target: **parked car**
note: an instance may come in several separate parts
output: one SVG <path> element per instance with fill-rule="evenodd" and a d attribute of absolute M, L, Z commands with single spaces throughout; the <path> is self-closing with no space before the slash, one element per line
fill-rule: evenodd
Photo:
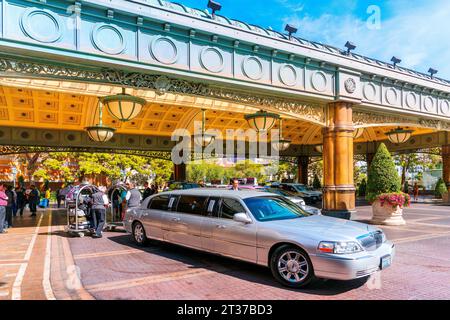
<path fill-rule="evenodd" d="M 200 185 L 196 183 L 182 182 L 176 182 L 170 184 L 170 189 L 173 190 L 184 190 L 200 188 L 201 187 Z"/>
<path fill-rule="evenodd" d="M 301 206 L 305 206 L 306 204 L 304 200 L 297 194 L 286 190 L 275 188 L 265 188 L 260 191 L 262 191 L 267 192 L 275 194 L 286 197 L 288 199 L 294 203 Z"/>
<path fill-rule="evenodd" d="M 322 213 L 321 209 L 307 205 L 306 204 L 304 200 L 295 193 L 281 189 L 275 188 L 266 188 L 262 190 L 259 191 L 263 191 L 280 195 L 286 198 L 302 208 L 302 209 L 311 214 L 318 215 L 322 214 Z"/>
<path fill-rule="evenodd" d="M 322 192 L 309 189 L 306 185 L 294 183 L 283 183 L 278 187 L 282 189 L 293 192 L 297 194 L 304 199 L 307 204 L 314 204 L 322 200 Z"/>
<path fill-rule="evenodd" d="M 318 215 L 311 215 L 283 197 L 275 194 L 252 191 L 240 191 L 205 189 L 195 189 L 187 191 L 174 191 L 152 196 L 146 199 L 139 208 L 129 210 L 124 218 L 125 229 L 132 235 L 132 239 L 139 245 L 146 245 L 149 238 L 167 242 L 269 267 L 274 277 L 282 284 L 291 287 L 299 288 L 308 285 L 315 277 L 328 279 L 349 280 L 366 276 L 390 266 L 395 254 L 394 245 L 387 240 L 382 230 L 365 224 Z"/>

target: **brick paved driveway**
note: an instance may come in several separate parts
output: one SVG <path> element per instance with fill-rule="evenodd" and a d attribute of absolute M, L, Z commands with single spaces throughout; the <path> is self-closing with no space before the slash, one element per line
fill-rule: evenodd
<path fill-rule="evenodd" d="M 406 210 L 407 227 L 384 227 L 387 236 L 397 244 L 397 257 L 393 266 L 385 271 L 370 278 L 348 282 L 336 281 L 322 281 L 305 290 L 293 290 L 282 287 L 272 278 L 269 269 L 170 245 L 154 242 L 147 248 L 142 249 L 134 246 L 129 236 L 121 233 L 107 233 L 107 238 L 99 239 L 69 239 L 76 264 L 80 269 L 84 288 L 97 299 L 292 299 L 450 299 L 450 250 L 446 250 L 450 245 L 450 207 L 431 205 L 416 205 L 411 209 Z M 370 218 L 370 207 L 361 207 L 357 218 L 363 220 Z"/>
<path fill-rule="evenodd" d="M 362 279 L 349 282 L 335 281 L 320 281 L 307 289 L 295 290 L 282 287 L 272 277 L 270 271 L 266 268 L 215 256 L 171 245 L 154 242 L 147 248 L 137 248 L 128 235 L 120 232 L 109 232 L 101 239 L 67 237 L 62 228 L 64 217 L 53 212 L 53 225 L 48 229 L 48 212 L 44 216 L 39 229 L 34 225 L 39 219 L 22 223 L 22 227 L 11 231 L 6 237 L 0 237 L 0 247 L 9 249 L 0 253 L 0 299 L 10 299 L 12 292 L 21 289 L 23 299 L 198 299 L 204 300 L 219 299 L 243 300 L 248 299 L 356 299 L 450 299 L 450 239 L 450 207 L 426 204 L 418 204 L 405 211 L 407 226 L 400 227 L 383 227 L 389 239 L 397 244 L 397 256 L 392 267 L 368 279 Z M 370 207 L 359 207 L 358 221 L 370 218 Z M 20 278 L 20 268 L 26 264 L 25 277 Z M 29 245 L 34 237 L 34 246 Z M 16 247 L 14 240 L 21 245 Z M 29 255 L 23 258 L 27 250 Z M 46 258 L 50 261 L 46 267 Z"/>

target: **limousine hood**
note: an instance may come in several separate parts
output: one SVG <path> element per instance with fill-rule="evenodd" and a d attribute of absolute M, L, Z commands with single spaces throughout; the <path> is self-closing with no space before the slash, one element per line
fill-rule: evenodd
<path fill-rule="evenodd" d="M 353 240 L 369 232 L 377 230 L 373 227 L 362 223 L 319 215 L 307 216 L 309 217 L 287 220 L 271 221 L 270 223 L 277 229 L 293 234 L 298 233 L 304 236 L 308 234 L 310 238 L 317 238 L 321 241 L 340 241 Z"/>

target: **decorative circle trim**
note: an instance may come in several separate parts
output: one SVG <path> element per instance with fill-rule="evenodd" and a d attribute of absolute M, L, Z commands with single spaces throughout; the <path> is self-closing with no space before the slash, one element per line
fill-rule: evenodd
<path fill-rule="evenodd" d="M 114 25 L 103 23 L 97 23 L 93 28 L 91 34 L 91 38 L 92 42 L 97 49 L 105 53 L 113 55 L 121 54 L 126 48 L 126 43 L 122 32 L 119 27 L 114 26 Z M 98 42 L 98 35 L 100 31 L 107 29 L 111 30 L 116 33 L 119 38 L 121 43 L 118 47 L 114 48 L 107 47 Z"/>
<path fill-rule="evenodd" d="M 282 83 L 287 86 L 292 87 L 297 85 L 298 81 L 298 74 L 294 66 L 287 64 L 285 64 L 281 66 L 279 70 L 279 78 Z M 286 70 L 288 69 L 292 71 L 295 78 L 294 80 L 290 82 L 291 81 L 286 80 L 285 76 L 283 73 L 284 70 Z"/>
<path fill-rule="evenodd" d="M 178 47 L 176 45 L 170 38 L 161 36 L 156 36 L 151 42 L 149 46 L 149 48 L 150 52 L 154 59 L 164 64 L 171 65 L 177 62 L 179 57 Z M 165 42 L 169 44 L 172 48 L 174 53 L 173 57 L 165 57 L 158 54 L 157 51 L 158 46 L 161 42 Z"/>
<path fill-rule="evenodd" d="M 434 111 L 433 110 L 434 106 L 435 106 L 434 102 L 432 98 L 428 96 L 429 97 L 425 97 L 423 103 L 424 109 L 428 112 Z"/>
<path fill-rule="evenodd" d="M 440 105 L 440 110 L 442 114 L 447 115 L 450 111 L 450 104 L 448 100 L 443 100 Z"/>
<path fill-rule="evenodd" d="M 211 72 L 215 73 L 219 73 L 223 71 L 225 65 L 223 56 L 221 52 L 215 48 L 211 47 L 206 47 L 201 51 L 200 56 L 200 63 L 203 68 Z M 212 52 L 216 53 L 220 60 L 220 65 L 215 68 L 207 65 L 207 63 L 205 63 L 205 56 L 208 52 Z"/>
<path fill-rule="evenodd" d="M 353 78 L 349 78 L 344 82 L 344 86 L 346 90 L 349 94 L 353 94 L 356 90 L 356 82 Z"/>
<path fill-rule="evenodd" d="M 321 71 L 315 71 L 311 76 L 311 84 L 314 89 L 319 92 L 323 92 L 326 90 L 328 82 L 325 73 Z M 319 82 L 318 84 L 317 81 L 319 75 L 323 81 L 323 86 L 320 86 Z"/>
<path fill-rule="evenodd" d="M 394 105 L 398 103 L 398 93 L 393 87 L 387 89 L 385 94 L 386 100 L 390 105 Z M 393 93 L 394 97 L 392 97 L 391 98 L 390 93 Z"/>
<path fill-rule="evenodd" d="M 408 108 L 413 109 L 417 109 L 418 102 L 418 98 L 417 94 L 413 92 L 410 92 L 406 94 L 406 104 Z M 412 101 L 410 100 L 415 99 Z"/>
<path fill-rule="evenodd" d="M 369 101 L 374 101 L 376 97 L 377 91 L 377 87 L 372 83 L 367 83 L 364 87 L 363 92 L 364 98 Z M 368 90 L 370 87 L 373 91 L 373 94 L 369 94 Z"/>
<path fill-rule="evenodd" d="M 57 41 L 62 37 L 63 33 L 63 24 L 60 18 L 52 12 L 46 9 L 28 8 L 23 13 L 20 20 L 20 26 L 22 30 L 26 35 L 35 40 L 40 42 L 47 43 L 53 43 Z M 37 14 L 46 16 L 52 20 L 55 25 L 56 33 L 52 35 L 47 36 L 43 36 L 36 33 L 32 25 L 30 25 L 30 18 Z"/>
<path fill-rule="evenodd" d="M 242 63 L 242 70 L 245 76 L 253 80 L 260 80 L 263 76 L 263 66 L 261 61 L 259 58 L 252 56 L 245 58 Z M 256 75 L 252 75 L 250 71 L 248 69 L 248 65 L 250 61 L 255 61 L 257 64 L 259 68 L 259 73 Z"/>

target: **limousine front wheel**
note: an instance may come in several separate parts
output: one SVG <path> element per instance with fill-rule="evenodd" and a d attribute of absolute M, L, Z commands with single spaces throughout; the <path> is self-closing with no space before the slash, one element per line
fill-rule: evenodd
<path fill-rule="evenodd" d="M 133 233 L 132 233 L 134 241 L 140 246 L 145 246 L 148 242 L 147 236 L 146 235 L 145 230 L 143 226 L 140 222 L 135 222 L 133 225 Z"/>
<path fill-rule="evenodd" d="M 290 246 L 282 246 L 274 251 L 271 258 L 271 269 L 272 273 L 277 280 L 284 285 L 295 288 L 299 288 L 307 286 L 314 278 L 314 274 L 311 261 L 306 253 L 302 250 L 296 247 Z"/>

